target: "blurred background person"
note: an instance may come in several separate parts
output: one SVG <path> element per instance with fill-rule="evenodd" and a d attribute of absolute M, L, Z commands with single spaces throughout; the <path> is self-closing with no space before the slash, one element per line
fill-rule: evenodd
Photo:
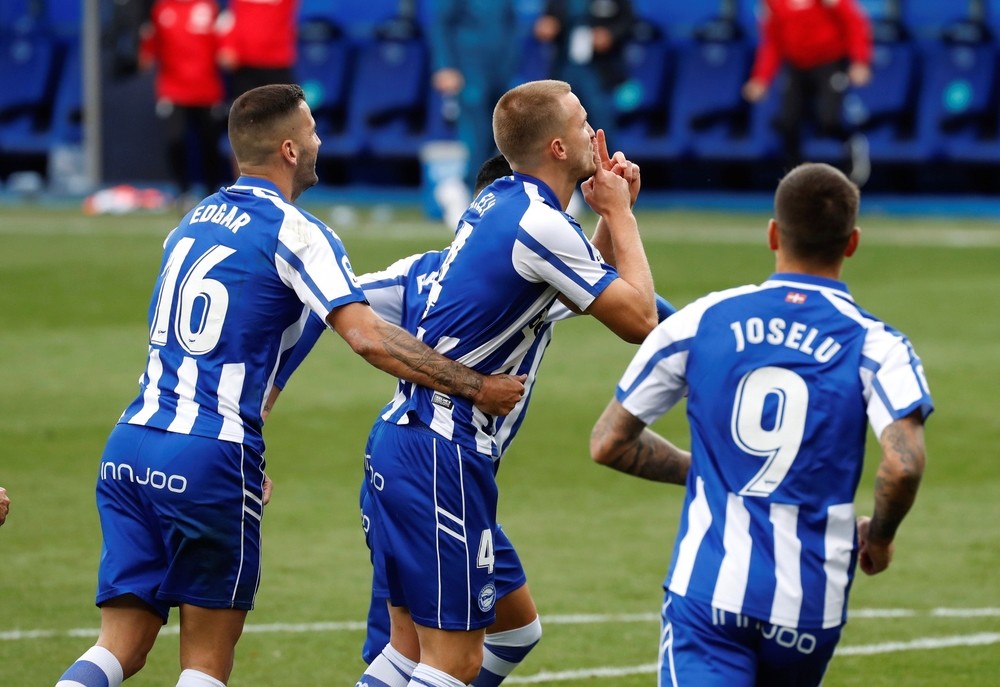
<path fill-rule="evenodd" d="M 231 73 L 230 88 L 230 101 L 251 89 L 264 85 L 296 82 L 293 71 L 297 56 L 296 48 L 298 0 L 228 0 L 228 9 L 222 13 L 219 23 L 221 38 L 219 62 L 224 69 Z"/>
<path fill-rule="evenodd" d="M 867 140 L 863 134 L 851 131 L 844 123 L 842 114 L 843 98 L 848 87 L 867 85 L 871 78 L 872 33 L 868 17 L 856 0 L 764 0 L 761 7 L 760 38 L 750 78 L 743 87 L 743 97 L 751 103 L 762 101 L 781 67 L 785 68 L 784 88 L 775 125 L 782 139 L 783 164 L 786 171 L 802 162 L 801 144 L 803 120 L 808 118 L 815 123 L 817 134 L 844 141 L 844 170 L 856 184 L 862 185 L 868 180 L 870 169 Z"/>
<path fill-rule="evenodd" d="M 522 43 L 514 0 L 432 0 L 432 20 L 429 28 L 432 65 L 432 85 L 445 99 L 457 105 L 457 136 L 467 149 L 467 160 L 481 161 L 490 158 L 497 152 L 493 137 L 492 118 L 493 108 L 501 96 L 513 85 L 520 55 Z M 467 164 L 464 182 L 466 196 L 474 185 L 476 169 L 474 164 Z"/>
<path fill-rule="evenodd" d="M 155 69 L 156 114 L 164 122 L 169 172 L 176 187 L 178 207 L 184 211 L 201 196 L 193 189 L 195 182 L 201 182 L 209 190 L 224 183 L 229 176 L 219 151 L 225 120 L 223 79 L 216 64 L 218 45 L 216 30 L 219 8 L 215 0 L 156 0 L 140 32 L 139 65 L 141 69 Z"/>
<path fill-rule="evenodd" d="M 534 38 L 544 43 L 554 43 L 556 49 L 550 78 L 569 82 L 588 113 L 588 120 L 593 128 L 604 129 L 610 150 L 616 150 L 615 131 L 616 118 L 615 97 L 616 88 L 628 79 L 623 56 L 624 48 L 630 37 L 634 21 L 633 7 L 630 0 L 546 0 L 543 11 L 534 24 Z"/>

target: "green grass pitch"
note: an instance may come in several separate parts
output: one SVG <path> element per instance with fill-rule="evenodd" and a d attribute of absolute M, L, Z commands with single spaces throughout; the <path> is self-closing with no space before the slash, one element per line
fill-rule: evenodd
<path fill-rule="evenodd" d="M 136 389 L 146 349 L 145 313 L 163 238 L 177 218 L 169 214 L 87 218 L 74 209 L 38 206 L 0 207 L 0 481 L 14 500 L 8 522 L 0 531 L 0 681 L 11 687 L 47 687 L 95 640 L 100 616 L 92 601 L 101 541 L 92 491 L 105 436 Z M 916 506 L 900 530 L 893 566 L 877 578 L 858 575 L 851 600 L 852 617 L 826 680 L 827 687 L 977 687 L 995 683 L 1000 654 L 1000 222 L 893 217 L 861 214 L 862 246 L 844 274 L 860 304 L 908 334 L 924 361 L 937 409 L 927 425 L 928 467 Z M 643 482 L 592 464 L 587 453 L 588 434 L 634 350 L 592 321 L 581 318 L 557 326 L 531 412 L 500 473 L 500 519 L 521 553 L 545 628 L 543 640 L 510 681 L 558 685 L 636 687 L 653 685 L 662 582 L 674 537 L 682 495 L 679 488 Z M 364 440 L 378 408 L 390 397 L 393 384 L 329 334 L 291 382 L 269 421 L 267 459 L 276 490 L 264 521 L 264 574 L 256 608 L 240 643 L 231 685 L 353 685 L 364 667 L 359 657 L 370 570 L 359 524 L 357 497 Z M 711 290 L 764 279 L 774 266 L 763 235 L 768 215 L 647 210 L 638 213 L 658 291 L 680 306 Z M 358 225 L 340 230 L 358 273 L 379 268 L 396 258 L 447 244 L 449 232 L 407 210 L 373 213 L 360 209 Z M 136 687 L 173 684 L 178 671 L 175 616 L 159 640 L 144 671 L 127 683 Z M 876 445 L 873 439 L 858 499 L 860 512 L 870 512 Z M 686 447 L 686 421 L 678 409 L 656 424 L 658 429 Z M 312 207 L 323 218 L 330 208 Z"/>

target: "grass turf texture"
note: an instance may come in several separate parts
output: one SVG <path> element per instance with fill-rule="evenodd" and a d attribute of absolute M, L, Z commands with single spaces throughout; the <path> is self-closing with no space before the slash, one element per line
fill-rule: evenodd
<path fill-rule="evenodd" d="M 164 236 L 177 217 L 166 215 L 85 218 L 73 209 L 0 208 L 0 439 L 0 481 L 14 500 L 9 522 L 0 531 L 0 661 L 4 684 L 18 687 L 49 686 L 95 639 L 100 615 L 92 603 L 100 539 L 92 489 L 103 441 L 132 395 L 145 357 L 146 310 Z M 978 686 L 993 683 L 1000 658 L 1000 546 L 1000 471 L 997 463 L 1000 429 L 995 400 L 1000 368 L 1000 229 L 993 221 L 900 219 L 862 215 L 862 247 L 844 274 L 860 304 L 908 334 L 923 358 L 938 410 L 928 424 L 929 465 L 917 504 L 900 531 L 894 565 L 880 577 L 857 576 L 850 608 L 910 610 L 912 615 L 885 618 L 856 617 L 848 624 L 841 647 L 859 647 L 954 637 L 960 646 L 868 654 L 846 652 L 833 660 L 826 687 L 920 685 Z M 515 675 L 607 668 L 636 669 L 620 676 L 563 679 L 561 685 L 652 685 L 661 587 L 677 525 L 681 489 L 640 481 L 591 464 L 587 454 L 588 434 L 634 350 L 595 323 L 582 318 L 558 325 L 528 418 L 500 473 L 500 519 L 518 548 L 545 625 L 545 638 Z M 376 411 L 391 395 L 392 381 L 350 353 L 336 335 L 328 335 L 290 383 L 265 431 L 275 495 L 264 522 L 264 575 L 256 607 L 239 647 L 231 685 L 352 685 L 363 669 L 359 656 L 370 571 L 356 511 L 362 448 Z M 659 292 L 680 306 L 709 291 L 766 278 L 774 264 L 763 238 L 767 216 L 665 211 L 638 215 Z M 341 231 L 357 272 L 377 269 L 404 255 L 446 245 L 448 231 L 402 210 L 387 225 L 369 221 Z M 127 683 L 137 687 L 170 684 L 177 678 L 177 636 L 163 634 L 143 671 Z M 871 438 L 858 511 L 870 513 L 877 444 Z M 678 408 L 655 427 L 686 447 L 686 421 Z M 640 615 L 597 623 L 560 623 L 558 616 L 582 614 Z M 993 609 L 981 616 L 954 617 L 932 613 L 938 608 Z"/>

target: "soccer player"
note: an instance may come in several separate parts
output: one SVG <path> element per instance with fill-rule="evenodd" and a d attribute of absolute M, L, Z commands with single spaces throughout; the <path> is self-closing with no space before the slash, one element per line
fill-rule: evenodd
<path fill-rule="evenodd" d="M 478 687 L 495 687 L 519 665 L 541 638 L 541 625 L 535 604 L 526 583 L 526 576 L 517 553 L 502 527 L 498 523 L 494 544 L 497 599 L 497 620 L 486 630 L 483 667 L 472 684 Z M 360 275 L 359 280 L 372 307 L 380 316 L 413 332 L 426 306 L 427 293 L 448 253 L 445 249 L 401 259 L 382 271 Z M 390 648 L 386 656 L 380 657 L 389 642 L 390 622 L 387 605 L 388 593 L 384 579 L 374 579 L 362 656 L 369 665 L 377 658 L 381 663 L 371 669 L 372 677 L 388 682 L 394 679 L 409 678 L 416 664 Z M 497 419 L 496 436 L 498 447 L 497 470 L 525 415 L 542 358 L 552 335 L 551 324 L 576 314 L 557 302 L 549 311 L 542 329 L 517 371 L 526 375 L 525 394 L 508 416 Z M 312 315 L 302 336 L 277 373 L 267 407 L 271 408 L 290 377 L 326 327 L 318 317 Z M 513 174 L 503 155 L 497 155 L 482 164 L 477 173 L 474 192 L 476 196 L 494 180 Z M 367 542 L 373 516 L 366 474 L 360 494 L 363 527 Z M 660 321 L 676 310 L 669 301 L 657 295 L 657 316 Z M 603 220 L 599 221 L 592 241 L 604 248 L 608 242 Z"/>
<path fill-rule="evenodd" d="M 0 526 L 2 526 L 5 522 L 9 512 L 10 503 L 10 499 L 5 488 L 0 487 Z"/>
<path fill-rule="evenodd" d="M 149 353 L 138 396 L 125 410 L 106 444 L 97 480 L 97 501 L 104 541 L 98 576 L 97 604 L 101 609 L 101 631 L 97 643 L 64 673 L 58 687 L 115 687 L 141 668 L 171 607 L 180 606 L 180 687 L 224 685 L 232 671 L 236 644 L 257 591 L 260 574 L 260 525 L 265 488 L 261 411 L 281 354 L 295 342 L 310 311 L 325 319 L 365 361 L 393 375 L 465 398 L 487 413 L 508 413 L 523 393 L 523 380 L 507 376 L 485 376 L 435 352 L 403 330 L 378 318 L 366 303 L 340 239 L 321 222 L 292 204 L 316 180 L 315 164 L 320 142 L 301 87 L 285 84 L 252 89 L 236 100 L 229 115 L 230 140 L 242 173 L 237 182 L 200 202 L 168 237 L 149 311 Z"/>
<path fill-rule="evenodd" d="M 652 278 L 631 208 L 631 190 L 640 183 L 631 163 L 623 159 L 605 166 L 604 137 L 589 126 L 585 110 L 566 82 L 538 80 L 511 89 L 497 102 L 493 118 L 495 141 L 515 173 L 490 185 L 464 213 L 461 225 L 431 288 L 417 328 L 423 341 L 480 371 L 516 370 L 543 329 L 547 313 L 558 297 L 571 309 L 590 313 L 625 340 L 639 343 L 656 323 Z M 468 684 L 481 672 L 485 629 L 496 619 L 496 486 L 493 463 L 499 454 L 495 420 L 457 397 L 403 382 L 370 435 L 368 473 L 373 515 L 370 535 L 376 575 L 387 581 L 392 627 L 390 649 L 416 664 L 409 684 L 440 687 Z M 580 178 L 587 202 L 605 221 L 617 269 L 605 262 L 574 220 L 563 212 Z M 377 659 L 359 681 L 372 685 L 388 684 L 377 672 Z"/>
<path fill-rule="evenodd" d="M 610 403 L 592 430 L 591 451 L 595 460 L 628 473 L 655 479 L 687 471 L 686 499 L 665 588 L 660 656 L 660 684 L 677 686 L 740 687 L 783 685 L 800 687 L 819 686 L 846 621 L 848 595 L 856 562 L 866 574 L 878 574 L 890 565 L 896 531 L 914 501 L 925 465 L 924 422 L 933 409 L 921 362 L 906 337 L 859 307 L 840 278 L 843 263 L 858 247 L 860 231 L 855 225 L 859 201 L 858 187 L 832 166 L 812 163 L 795 167 L 778 185 L 766 238 L 776 257 L 776 272 L 763 283 L 712 293 L 679 310 L 648 337 L 625 372 Z M 691 436 L 690 470 L 670 443 L 646 428 L 686 394 Z M 862 471 L 866 422 L 881 441 L 882 456 L 875 482 L 873 515 L 855 518 L 854 499 Z"/>
<path fill-rule="evenodd" d="M 757 103 L 764 99 L 778 73 L 784 64 L 786 78 L 781 95 L 780 108 L 774 123 L 783 142 L 783 161 L 787 170 L 802 162 L 801 142 L 803 122 L 811 121 L 821 135 L 843 141 L 843 161 L 853 181 L 862 186 L 871 174 L 867 138 L 845 122 L 842 113 L 843 99 L 849 85 L 861 88 L 871 81 L 872 34 L 870 22 L 858 0 L 765 0 L 761 5 L 760 39 L 750 77 L 741 90 L 746 101 Z"/>

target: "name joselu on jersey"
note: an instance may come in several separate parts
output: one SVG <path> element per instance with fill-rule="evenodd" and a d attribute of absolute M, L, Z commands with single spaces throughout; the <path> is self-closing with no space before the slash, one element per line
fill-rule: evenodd
<path fill-rule="evenodd" d="M 831 337 L 826 336 L 818 346 L 813 347 L 820 335 L 819 331 L 815 328 L 799 322 L 788 323 L 782 318 L 770 318 L 766 324 L 762 318 L 752 317 L 744 321 L 730 322 L 730 328 L 735 336 L 736 353 L 744 351 L 748 345 L 756 345 L 764 343 L 776 346 L 782 345 L 811 356 L 821 363 L 829 362 L 839 351 L 842 346 Z"/>

